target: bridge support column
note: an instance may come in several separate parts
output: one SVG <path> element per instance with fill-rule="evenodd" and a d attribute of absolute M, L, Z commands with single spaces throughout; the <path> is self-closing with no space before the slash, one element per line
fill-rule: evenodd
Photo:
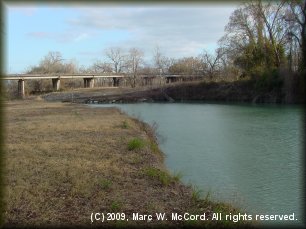
<path fill-rule="evenodd" d="M 113 78 L 112 86 L 114 87 L 118 87 L 119 85 L 119 80 L 121 79 L 114 77 Z"/>
<path fill-rule="evenodd" d="M 87 88 L 88 86 L 88 79 L 87 78 L 83 78 L 84 84 L 84 88 Z"/>
<path fill-rule="evenodd" d="M 95 82 L 94 78 L 90 78 L 89 81 L 89 86 L 90 88 L 94 88 L 94 84 Z"/>
<path fill-rule="evenodd" d="M 24 79 L 23 81 L 23 79 L 19 79 L 18 82 L 18 95 L 20 98 L 24 98 L 25 96 Z"/>
<path fill-rule="evenodd" d="M 83 78 L 84 82 L 84 88 L 93 88 L 94 86 L 94 78 Z"/>
<path fill-rule="evenodd" d="M 55 91 L 59 91 L 60 89 L 60 79 L 52 79 L 53 90 Z"/>

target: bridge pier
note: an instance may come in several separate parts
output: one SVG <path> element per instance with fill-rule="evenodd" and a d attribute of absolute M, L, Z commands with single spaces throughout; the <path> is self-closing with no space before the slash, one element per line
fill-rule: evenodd
<path fill-rule="evenodd" d="M 115 77 L 113 77 L 113 87 L 118 87 L 119 85 L 120 79 Z"/>
<path fill-rule="evenodd" d="M 87 78 L 83 78 L 84 84 L 84 88 L 87 88 L 88 86 L 88 79 Z"/>
<path fill-rule="evenodd" d="M 60 89 L 60 79 L 52 79 L 53 90 L 55 91 L 59 91 Z"/>
<path fill-rule="evenodd" d="M 144 80 L 144 86 L 149 86 L 147 85 L 152 86 L 153 84 L 153 78 L 151 77 L 145 77 L 143 78 Z"/>
<path fill-rule="evenodd" d="M 23 79 L 19 79 L 18 82 L 18 95 L 20 98 L 24 98 L 25 97 L 25 93 L 24 80 Z"/>
<path fill-rule="evenodd" d="M 94 78 L 83 78 L 84 82 L 84 88 L 94 88 Z"/>

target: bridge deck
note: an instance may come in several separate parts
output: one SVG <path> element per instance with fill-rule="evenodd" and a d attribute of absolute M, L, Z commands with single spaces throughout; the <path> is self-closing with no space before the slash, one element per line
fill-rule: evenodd
<path fill-rule="evenodd" d="M 54 74 L 47 75 L 37 74 L 10 74 L 12 75 L 7 75 L 3 77 L 0 78 L 3 80 L 18 80 L 37 79 L 74 79 L 83 78 L 81 79 L 88 78 L 122 78 L 126 76 L 122 75 L 104 75 L 86 74 L 75 74 L 71 75 L 59 74 L 58 75 Z"/>

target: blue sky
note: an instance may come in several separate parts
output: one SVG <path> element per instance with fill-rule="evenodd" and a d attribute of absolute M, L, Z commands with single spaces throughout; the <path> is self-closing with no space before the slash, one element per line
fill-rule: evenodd
<path fill-rule="evenodd" d="M 94 4 L 49 4 L 6 4 L 6 31 L 5 36 L 6 58 L 6 73 L 23 73 L 30 67 L 38 64 L 41 59 L 50 51 L 59 51 L 65 60 L 74 60 L 78 65 L 87 67 L 96 61 L 108 61 L 105 55 L 105 49 L 112 47 L 120 47 L 126 51 L 133 47 L 143 50 L 147 65 L 152 59 L 153 51 L 157 45 L 165 56 L 176 58 L 192 56 L 196 56 L 205 49 L 211 52 L 216 48 L 218 39 L 224 34 L 224 27 L 227 23 L 230 15 L 238 5 L 233 3 L 227 5 L 223 4 L 210 4 L 206 3 L 198 4 L 161 4 L 148 5 L 132 4 L 125 5 L 121 4 L 113 5 L 109 3 Z"/>

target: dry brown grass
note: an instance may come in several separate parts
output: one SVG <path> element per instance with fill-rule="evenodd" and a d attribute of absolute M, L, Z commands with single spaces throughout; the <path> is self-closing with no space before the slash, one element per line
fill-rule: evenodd
<path fill-rule="evenodd" d="M 164 213 L 178 212 L 182 213 L 190 210 L 211 211 L 211 205 L 206 203 L 195 203 L 192 199 L 192 190 L 174 179 L 166 185 L 148 176 L 145 172 L 147 168 L 155 168 L 161 171 L 166 171 L 163 165 L 163 156 L 154 145 L 154 140 L 147 127 L 136 120 L 131 119 L 114 108 L 97 109 L 84 106 L 59 103 L 47 103 L 43 101 L 14 101 L 5 103 L 5 171 L 4 177 L 5 187 L 5 226 L 52 226 L 91 225 L 90 218 L 91 212 L 123 212 L 128 215 L 137 212 L 142 214 L 159 212 Z M 134 150 L 127 150 L 128 142 L 135 138 L 141 139 L 146 143 L 144 147 Z M 146 222 L 135 222 L 131 221 L 118 223 L 122 225 L 148 224 Z M 179 222 L 170 222 L 155 221 L 149 225 L 168 223 L 166 224 L 174 224 Z M 102 225 L 100 222 L 92 225 Z M 119 224 L 113 221 L 113 225 Z"/>
<path fill-rule="evenodd" d="M 5 110 L 6 126 L 5 142 L 6 152 L 5 164 L 6 168 L 5 178 L 6 188 L 6 224 L 36 225 L 55 224 L 61 225 L 66 224 L 90 224 L 90 212 L 111 212 L 112 202 L 121 202 L 121 210 L 126 213 L 133 212 L 147 212 L 148 206 L 152 201 L 163 210 L 168 207 L 160 196 L 161 190 L 156 188 L 144 175 L 140 169 L 146 166 L 160 166 L 160 156 L 150 153 L 149 145 L 140 150 L 134 151 L 127 150 L 128 141 L 136 136 L 146 141 L 150 141 L 144 131 L 140 130 L 136 123 L 115 109 L 97 109 L 80 106 L 55 103 L 46 103 L 38 101 L 21 101 L 8 103 Z M 112 181 L 110 186 L 107 190 L 102 187 L 105 180 Z M 128 128 L 123 128 L 119 125 L 124 122 L 128 122 Z M 177 204 L 182 201 L 178 200 Z"/>

